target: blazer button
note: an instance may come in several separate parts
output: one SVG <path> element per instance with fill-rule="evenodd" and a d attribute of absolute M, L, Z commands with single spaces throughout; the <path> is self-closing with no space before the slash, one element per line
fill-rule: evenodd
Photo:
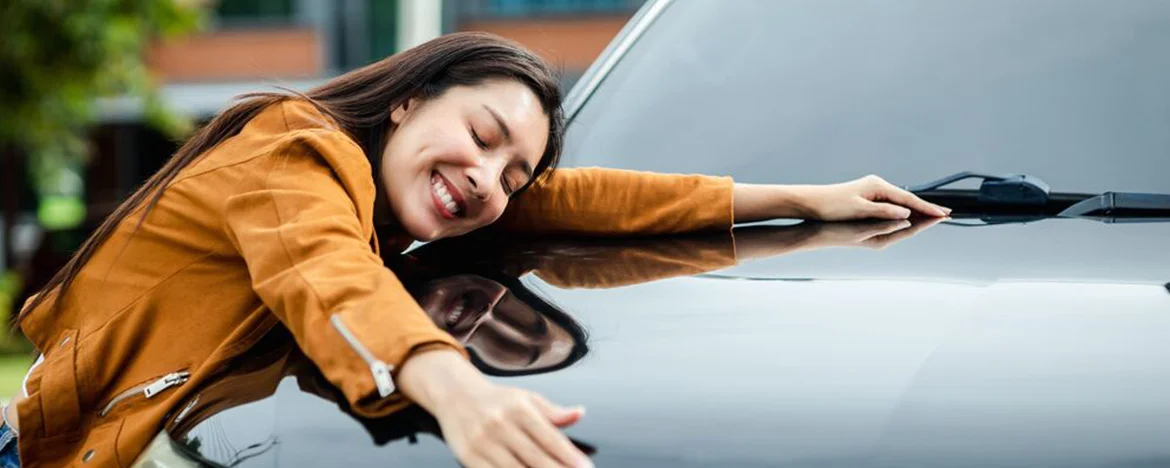
<path fill-rule="evenodd" d="M 91 449 L 84 453 L 82 457 L 82 462 L 85 463 L 89 462 L 94 456 L 95 454 L 95 450 Z"/>

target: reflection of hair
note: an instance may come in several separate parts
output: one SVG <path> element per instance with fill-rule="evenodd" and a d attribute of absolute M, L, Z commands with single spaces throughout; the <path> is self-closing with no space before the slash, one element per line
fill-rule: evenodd
<path fill-rule="evenodd" d="M 451 87 L 476 85 L 492 79 L 509 79 L 522 83 L 536 95 L 549 120 L 549 134 L 544 153 L 534 169 L 534 180 L 555 167 L 561 151 L 564 124 L 559 81 L 544 61 L 518 44 L 488 33 L 465 32 L 446 35 L 332 79 L 318 87 L 296 96 L 305 99 L 334 120 L 358 142 L 376 170 L 384 148 L 391 110 L 412 98 L 431 99 L 439 96 Z M 56 297 L 63 297 L 80 270 L 120 223 L 141 206 L 145 205 L 140 224 L 162 196 L 166 187 L 180 172 L 222 141 L 239 133 L 249 121 L 267 107 L 294 98 L 291 94 L 269 93 L 255 93 L 242 96 L 243 100 L 225 110 L 196 132 L 163 167 L 119 205 L 79 248 L 76 253 L 48 282 L 41 292 L 24 310 L 31 310 L 49 298 L 54 289 L 58 289 Z M 62 301 L 53 301 L 54 307 Z"/>
<path fill-rule="evenodd" d="M 476 355 L 474 349 L 468 349 L 473 364 L 485 374 L 497 376 L 517 376 L 538 374 L 556 371 L 567 367 L 577 362 L 588 353 L 588 334 L 584 327 L 568 313 L 527 288 L 519 279 L 488 268 L 471 265 L 464 265 L 447 268 L 453 265 L 446 265 L 442 268 L 430 268 L 426 265 L 410 264 L 398 258 L 388 256 L 385 260 L 388 266 L 394 270 L 408 290 L 417 295 L 428 282 L 462 274 L 472 274 L 497 282 L 509 290 L 517 299 L 533 309 L 539 314 L 560 326 L 569 334 L 573 341 L 573 347 L 565 360 L 552 366 L 537 369 L 519 370 L 507 370 L 492 366 Z"/>

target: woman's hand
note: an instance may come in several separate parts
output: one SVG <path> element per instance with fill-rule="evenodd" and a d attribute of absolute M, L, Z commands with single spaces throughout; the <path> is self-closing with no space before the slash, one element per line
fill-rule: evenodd
<path fill-rule="evenodd" d="M 589 460 L 557 428 L 574 424 L 582 415 L 582 409 L 565 409 L 552 404 L 539 395 L 522 389 L 489 384 L 480 388 L 470 389 L 460 397 L 449 400 L 445 408 L 436 415 L 448 445 L 466 467 L 576 467 L 591 466 Z"/>
<path fill-rule="evenodd" d="M 734 228 L 733 232 L 737 260 L 741 262 L 805 251 L 809 251 L 832 247 L 856 247 L 881 250 L 920 233 L 941 222 L 945 218 L 928 218 L 912 222 L 908 220 L 891 220 L 825 223 L 816 221 L 787 226 L 758 225 Z"/>
<path fill-rule="evenodd" d="M 776 218 L 798 218 L 828 221 L 839 221 L 861 219 L 907 219 L 915 212 L 932 217 L 944 217 L 949 215 L 950 210 L 926 201 L 907 191 L 895 186 L 876 176 L 871 175 L 850 182 L 828 185 L 768 185 L 736 184 L 734 198 L 735 222 L 748 222 Z"/>
<path fill-rule="evenodd" d="M 942 221 L 945 218 L 933 218 L 914 222 L 906 220 L 893 220 L 877 222 L 835 223 L 818 223 L 814 228 L 814 233 L 808 241 L 806 246 L 809 250 L 830 247 L 858 247 L 876 250 L 883 250 L 894 244 L 918 234 Z"/>
<path fill-rule="evenodd" d="M 575 447 L 558 428 L 576 423 L 584 413 L 581 408 L 567 409 L 551 403 L 539 395 L 522 389 L 497 385 L 488 381 L 472 366 L 454 351 L 431 351 L 409 358 L 398 377 L 401 390 L 437 418 L 447 445 L 463 465 L 469 467 L 587 467 L 593 465 L 588 457 Z"/>
<path fill-rule="evenodd" d="M 849 182 L 838 184 L 808 187 L 811 192 L 809 207 L 816 219 L 827 221 L 835 221 L 868 218 L 887 219 L 896 220 L 909 218 L 913 212 L 934 217 L 944 217 L 950 214 L 949 209 L 923 200 L 912 193 L 893 185 L 879 177 L 871 175 Z"/>

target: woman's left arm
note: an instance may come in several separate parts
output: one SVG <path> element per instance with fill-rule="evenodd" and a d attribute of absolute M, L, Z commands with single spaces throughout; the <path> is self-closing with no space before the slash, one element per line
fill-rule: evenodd
<path fill-rule="evenodd" d="M 735 222 L 739 223 L 778 218 L 796 218 L 829 221 L 839 221 L 870 218 L 895 220 L 906 219 L 916 212 L 929 217 L 943 217 L 949 215 L 950 209 L 926 201 L 910 192 L 895 186 L 877 176 L 871 175 L 850 182 L 828 185 L 789 185 L 735 184 L 734 193 Z"/>
<path fill-rule="evenodd" d="M 559 169 L 513 201 L 495 227 L 507 231 L 541 234 L 616 235 L 643 234 L 663 234 L 730 229 L 733 224 L 777 218 L 799 218 L 831 221 L 870 218 L 903 219 L 909 217 L 912 210 L 928 216 L 945 216 L 950 212 L 873 176 L 835 185 L 763 185 L 734 183 L 730 177 L 666 174 L 599 168 Z"/>
<path fill-rule="evenodd" d="M 512 200 L 505 212 L 494 226 L 505 231 L 534 234 L 611 235 L 643 234 L 647 235 L 719 230 L 730 230 L 733 223 L 733 196 L 734 184 L 730 177 L 666 174 L 602 168 L 559 169 Z"/>

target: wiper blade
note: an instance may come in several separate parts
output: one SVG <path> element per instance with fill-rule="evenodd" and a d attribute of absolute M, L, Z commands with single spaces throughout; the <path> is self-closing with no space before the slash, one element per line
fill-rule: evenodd
<path fill-rule="evenodd" d="M 1061 211 L 1057 216 L 1064 217 L 1115 218 L 1119 217 L 1134 218 L 1155 218 L 1159 215 L 1165 216 L 1170 215 L 1170 195 L 1161 194 L 1115 192 L 1107 192 L 1102 194 L 1085 199 Z"/>
<path fill-rule="evenodd" d="M 1048 184 L 1036 177 L 1024 174 L 996 175 L 965 171 L 923 184 L 904 188 L 932 201 L 951 204 L 956 217 L 974 216 L 982 219 L 982 224 L 962 224 L 975 226 L 1027 222 L 1050 217 L 1091 219 L 1107 223 L 1162 222 L 1170 221 L 1170 194 L 1111 192 L 1099 194 L 1067 193 L 1052 193 Z M 966 179 L 983 179 L 978 190 L 955 190 L 942 188 Z"/>

